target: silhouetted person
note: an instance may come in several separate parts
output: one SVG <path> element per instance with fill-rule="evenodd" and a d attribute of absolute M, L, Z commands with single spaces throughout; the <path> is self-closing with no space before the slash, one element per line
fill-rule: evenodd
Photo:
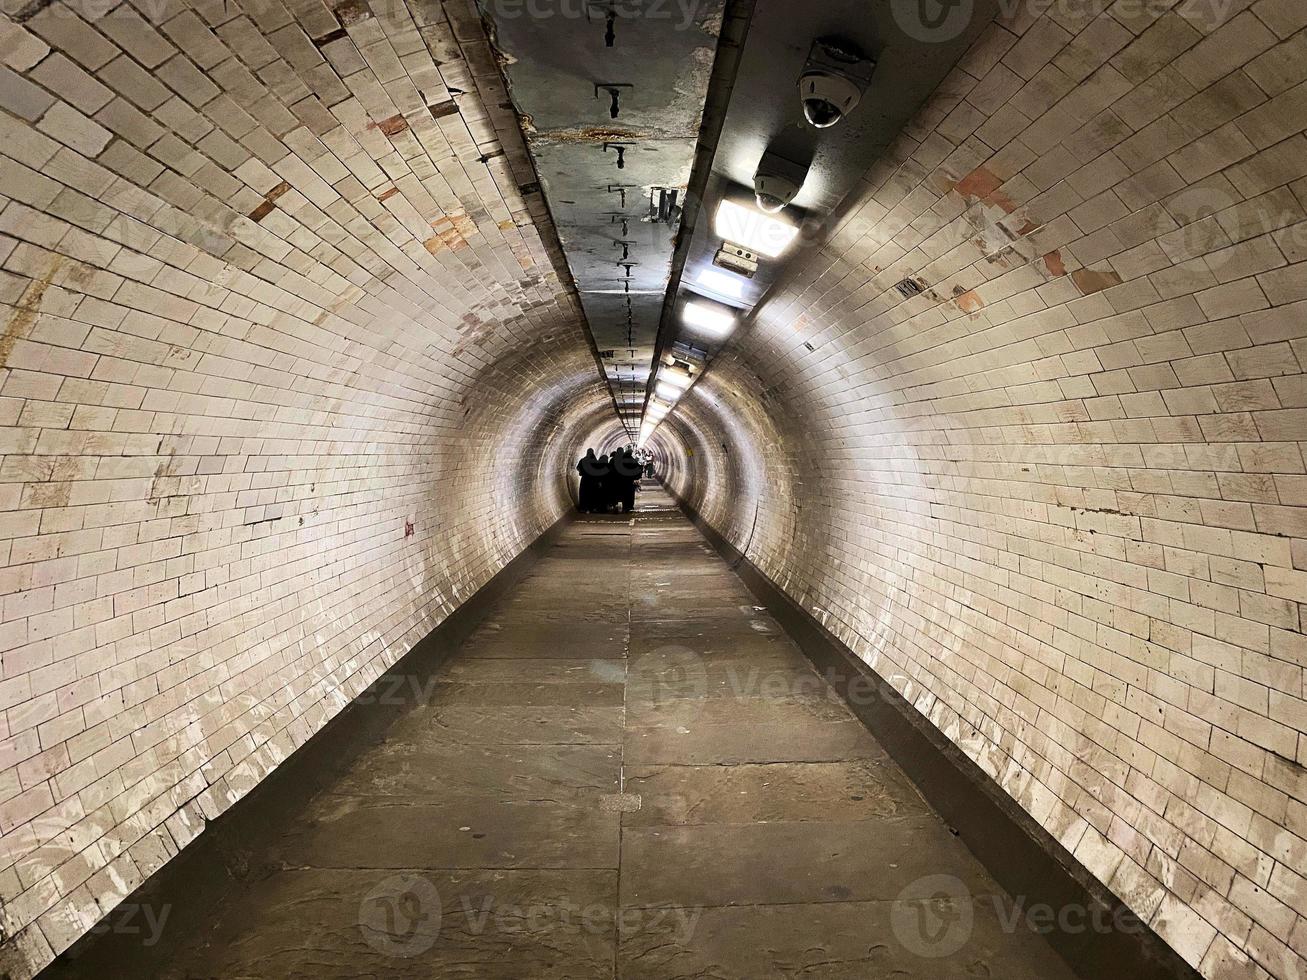
<path fill-rule="evenodd" d="M 599 457 L 598 462 L 599 477 L 595 488 L 597 512 L 602 513 L 608 513 L 611 509 L 614 490 L 614 476 L 609 456 L 605 454 Z"/>
<path fill-rule="evenodd" d="M 638 480 L 641 472 L 641 468 L 631 449 L 627 449 L 616 454 L 614 466 L 618 496 L 618 502 L 627 514 L 633 511 Z"/>
<path fill-rule="evenodd" d="M 580 477 L 579 510 L 583 513 L 591 513 L 597 510 L 599 505 L 599 491 L 601 479 L 600 462 L 591 448 L 577 466 Z"/>
<path fill-rule="evenodd" d="M 653 479 L 655 474 L 655 469 L 654 464 L 651 459 L 650 461 L 646 463 L 644 470 L 644 476 L 649 479 Z"/>

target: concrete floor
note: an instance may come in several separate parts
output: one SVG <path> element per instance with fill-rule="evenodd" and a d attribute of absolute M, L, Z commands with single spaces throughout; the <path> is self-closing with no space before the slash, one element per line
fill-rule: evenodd
<path fill-rule="evenodd" d="M 649 488 L 635 517 L 578 520 L 497 609 L 388 733 L 278 836 L 260 875 L 219 907 L 205 933 L 171 936 L 165 978 L 662 978 L 1062 978 L 1071 974 L 1037 934 L 1001 925 L 1008 900 L 848 710 L 828 696 L 807 662 L 660 489 Z"/>

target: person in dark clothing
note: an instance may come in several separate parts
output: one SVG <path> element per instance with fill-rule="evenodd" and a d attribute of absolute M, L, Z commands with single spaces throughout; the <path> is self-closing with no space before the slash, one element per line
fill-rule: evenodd
<path fill-rule="evenodd" d="M 614 476 L 608 455 L 604 454 L 598 458 L 598 478 L 595 488 L 596 513 L 607 513 L 611 510 L 614 485 Z"/>
<path fill-rule="evenodd" d="M 644 470 L 644 476 L 649 479 L 653 479 L 655 474 L 655 469 L 654 464 L 651 459 L 650 461 L 646 463 Z"/>
<path fill-rule="evenodd" d="M 640 488 L 640 481 L 642 468 L 632 451 L 628 449 L 626 456 L 627 469 L 629 476 L 625 479 L 624 484 L 626 490 L 625 509 L 628 514 L 634 511 L 636 496 Z"/>
<path fill-rule="evenodd" d="M 641 468 L 631 448 L 619 452 L 615 458 L 614 468 L 616 476 L 617 502 L 621 505 L 625 514 L 633 511 L 638 480 L 641 472 Z"/>
<path fill-rule="evenodd" d="M 580 476 L 579 510 L 583 513 L 592 513 L 598 509 L 599 499 L 599 486 L 600 480 L 599 461 L 592 447 L 576 467 Z"/>

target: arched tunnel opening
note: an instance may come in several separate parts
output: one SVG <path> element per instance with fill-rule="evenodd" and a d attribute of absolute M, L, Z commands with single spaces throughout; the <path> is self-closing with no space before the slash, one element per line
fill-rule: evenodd
<path fill-rule="evenodd" d="M 260 978 L 1177 978 L 1297 980 L 1307 964 L 1307 3 L 1284 0 L 11 0 L 0 12 L 0 978 Z M 586 507 L 578 464 L 590 449 L 652 464 Z"/>

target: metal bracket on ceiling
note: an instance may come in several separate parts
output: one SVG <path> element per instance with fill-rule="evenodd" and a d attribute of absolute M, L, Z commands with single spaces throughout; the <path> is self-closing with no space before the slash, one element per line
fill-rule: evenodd
<path fill-rule="evenodd" d="M 629 216 L 622 212 L 611 211 L 609 212 L 603 212 L 610 216 L 610 223 L 615 224 L 619 222 L 622 224 L 623 232 L 622 230 L 623 239 L 629 235 L 629 224 L 630 220 Z"/>
<path fill-rule="evenodd" d="M 620 99 L 622 89 L 630 89 L 636 87 L 631 83 L 595 83 L 595 98 L 598 99 L 601 91 L 607 93 L 610 97 L 610 116 L 613 120 L 618 118 L 621 110 Z"/>
<path fill-rule="evenodd" d="M 621 208 L 626 208 L 627 204 L 627 191 L 635 189 L 635 185 L 613 184 L 609 184 L 606 189 L 608 193 L 620 193 Z M 628 233 L 624 230 L 624 235 Z"/>
<path fill-rule="evenodd" d="M 619 261 L 617 265 L 626 269 L 626 279 L 628 280 L 632 278 L 632 273 L 631 271 L 633 267 L 639 264 L 635 262 Z"/>
<path fill-rule="evenodd" d="M 613 243 L 615 247 L 621 247 L 623 251 L 622 259 L 625 260 L 630 257 L 630 247 L 638 243 L 627 240 L 622 240 L 617 240 Z"/>
<path fill-rule="evenodd" d="M 627 149 L 637 145 L 629 142 L 603 142 L 603 150 L 606 154 L 610 149 L 617 151 L 617 169 L 625 169 L 625 154 Z"/>

